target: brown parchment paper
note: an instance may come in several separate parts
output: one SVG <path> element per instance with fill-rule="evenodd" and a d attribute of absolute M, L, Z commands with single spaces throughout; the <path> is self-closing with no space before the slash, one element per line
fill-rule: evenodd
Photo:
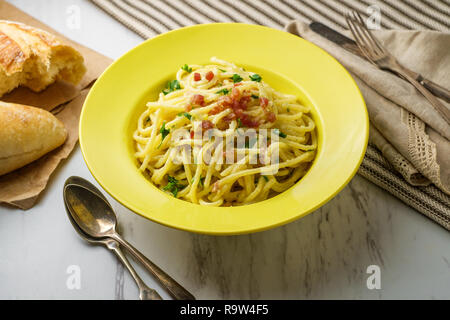
<path fill-rule="evenodd" d="M 87 71 L 80 84 L 76 86 L 60 81 L 56 82 L 40 93 L 36 93 L 26 88 L 19 88 L 0 98 L 0 100 L 43 108 L 54 113 L 57 118 L 63 122 L 68 132 L 68 137 L 63 145 L 26 166 L 5 175 L 0 176 L 0 203 L 6 203 L 24 209 L 30 209 L 35 203 L 40 193 L 44 190 L 51 175 L 63 159 L 67 158 L 78 140 L 78 126 L 81 109 L 91 85 L 113 60 L 68 39 L 54 30 L 5 1 L 0 0 L 0 20 L 7 20 L 20 22 L 50 32 L 80 52 L 84 58 Z"/>

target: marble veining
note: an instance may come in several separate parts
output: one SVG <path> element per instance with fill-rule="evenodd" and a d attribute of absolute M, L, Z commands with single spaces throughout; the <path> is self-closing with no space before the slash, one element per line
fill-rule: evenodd
<path fill-rule="evenodd" d="M 119 219 L 120 231 L 126 239 L 181 283 L 200 299 L 382 299 L 402 298 L 450 299 L 450 233 L 443 228 L 360 176 L 356 176 L 335 198 L 313 213 L 287 225 L 259 233 L 225 237 L 194 234 L 158 225 L 131 212 L 109 197 Z M 48 298 L 53 299 L 137 299 L 138 293 L 133 280 L 114 255 L 103 248 L 90 246 L 77 236 L 65 215 L 61 193 L 65 179 L 71 175 L 78 175 L 96 183 L 87 169 L 78 146 L 73 153 L 53 175 L 49 187 L 32 210 L 26 212 L 8 207 L 0 207 L 0 299 Z M 25 0 L 10 0 L 17 6 L 49 24 L 67 36 L 95 50 L 116 58 L 143 40 L 106 15 L 87 0 L 72 0 L 71 5 L 79 6 L 82 17 L 80 30 L 69 29 L 66 23 L 66 5 L 64 1 Z M 367 266 L 378 265 L 381 273 L 381 290 L 367 288 Z M 72 265 L 79 266 L 81 273 L 81 289 L 67 288 L 67 268 Z M 170 298 L 146 271 L 130 259 L 143 279 L 165 298 Z"/>
<path fill-rule="evenodd" d="M 193 234 L 147 223 L 128 222 L 137 218 L 117 204 L 116 209 L 120 214 L 121 221 L 125 221 L 124 236 L 139 239 L 145 232 L 151 238 L 156 237 L 155 228 L 163 232 L 158 235 L 170 239 L 169 243 L 155 244 L 144 247 L 151 257 L 152 245 L 163 245 L 168 254 L 162 261 L 176 278 L 186 279 L 185 285 L 196 293 L 199 298 L 243 299 L 326 298 L 357 298 L 363 296 L 370 298 L 383 297 L 383 290 L 368 290 L 366 284 L 366 270 L 369 265 L 378 265 L 383 275 L 389 272 L 391 265 L 396 263 L 395 241 L 396 235 L 393 229 L 401 228 L 402 219 L 407 219 L 411 215 L 422 223 L 433 223 L 418 213 L 405 207 L 394 198 L 358 175 L 337 197 L 315 212 L 293 223 L 268 231 L 245 235 L 223 237 Z M 142 235 L 136 238 L 129 232 L 128 225 L 134 225 L 134 234 Z M 393 218 L 394 212 L 400 208 L 399 217 Z M 437 232 L 442 232 L 441 228 L 436 225 Z M 447 268 L 445 261 L 441 258 L 441 263 Z M 176 261 L 175 267 L 170 261 Z M 389 283 L 381 282 L 389 287 Z M 182 243 L 182 248 L 177 247 Z"/>

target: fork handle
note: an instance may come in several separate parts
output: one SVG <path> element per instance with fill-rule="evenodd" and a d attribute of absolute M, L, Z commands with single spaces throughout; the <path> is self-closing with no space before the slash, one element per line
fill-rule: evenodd
<path fill-rule="evenodd" d="M 434 82 L 427 79 L 423 77 L 420 74 L 413 71 L 409 69 L 404 66 L 401 66 L 403 70 L 403 71 L 413 78 L 421 84 L 437 97 L 441 98 L 447 102 L 450 102 L 450 91 Z"/>
<path fill-rule="evenodd" d="M 107 247 L 116 254 L 120 261 L 123 263 L 130 273 L 135 281 L 139 289 L 139 296 L 141 300 L 162 300 L 161 296 L 157 292 L 157 291 L 153 289 L 148 287 L 139 276 L 122 251 L 117 241 L 111 239 L 108 243 Z"/>
<path fill-rule="evenodd" d="M 443 118 L 450 126 L 450 110 L 444 105 L 429 91 L 420 83 L 415 79 L 406 71 L 401 66 L 397 64 L 394 68 L 389 68 L 393 71 L 397 73 L 404 78 L 414 86 L 431 104 L 435 109 Z"/>
<path fill-rule="evenodd" d="M 443 87 L 429 80 L 420 77 L 419 80 L 418 78 L 419 83 L 423 84 L 426 88 L 434 94 L 434 95 L 443 99 L 447 102 L 450 102 L 450 91 Z"/>
<path fill-rule="evenodd" d="M 161 269 L 152 262 L 139 251 L 135 248 L 118 234 L 116 233 L 110 235 L 111 238 L 117 241 L 120 245 L 131 253 L 134 258 L 139 262 L 167 289 L 169 293 L 174 299 L 179 300 L 195 300 L 195 297 Z"/>

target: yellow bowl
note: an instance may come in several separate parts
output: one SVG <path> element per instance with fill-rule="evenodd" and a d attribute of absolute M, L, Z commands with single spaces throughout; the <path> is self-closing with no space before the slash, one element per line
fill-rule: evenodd
<path fill-rule="evenodd" d="M 201 25 L 179 29 L 150 39 L 128 52 L 112 64 L 97 81 L 89 93 L 82 111 L 80 123 L 80 144 L 86 163 L 93 175 L 105 190 L 126 207 L 147 218 L 167 226 L 194 232 L 219 235 L 247 233 L 264 230 L 284 224 L 304 216 L 318 208 L 337 194 L 355 174 L 363 158 L 367 144 L 369 123 L 364 101 L 358 88 L 351 76 L 338 62 L 324 51 L 311 43 L 288 33 L 260 26 L 242 24 L 222 23 Z M 206 64 L 212 56 L 227 60 L 260 74 L 266 82 L 281 92 L 297 95 L 302 103 L 311 106 L 313 117 L 317 125 L 319 146 L 316 158 L 310 170 L 298 183 L 288 190 L 270 199 L 250 205 L 235 207 L 205 207 L 174 198 L 155 187 L 137 168 L 132 137 L 138 116 L 145 108 L 146 101 L 156 99 L 166 82 L 175 76 L 176 71 L 184 64 Z"/>

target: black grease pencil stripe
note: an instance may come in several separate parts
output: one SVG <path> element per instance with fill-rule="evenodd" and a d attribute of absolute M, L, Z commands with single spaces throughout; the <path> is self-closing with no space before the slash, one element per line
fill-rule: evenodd
<path fill-rule="evenodd" d="M 266 0 L 262 0 L 262 2 L 266 4 L 266 5 L 270 7 L 275 11 L 281 15 L 289 19 L 295 19 L 294 15 L 288 14 L 282 11 L 278 8 L 271 4 L 270 1 Z"/>
<path fill-rule="evenodd" d="M 207 6 L 213 10 L 214 10 L 220 13 L 224 16 L 228 18 L 232 21 L 234 22 L 238 22 L 238 20 L 234 18 L 225 12 L 221 9 L 215 6 L 214 3 L 209 3 L 211 2 L 204 1 L 203 3 Z"/>
<path fill-rule="evenodd" d="M 254 6 L 250 3 L 246 1 L 242 0 L 242 4 L 243 3 L 259 13 L 260 14 L 273 22 L 273 23 L 282 27 L 284 26 L 284 23 L 273 16 L 266 13 L 257 7 Z"/>
<path fill-rule="evenodd" d="M 196 24 L 202 24 L 202 22 L 201 22 L 191 15 L 186 12 L 182 12 L 177 8 L 172 5 L 169 1 L 164 1 L 165 6 L 166 5 L 181 15 L 186 17 L 189 21 L 190 20 Z"/>
<path fill-rule="evenodd" d="M 343 20 L 344 18 L 343 14 L 344 10 L 341 11 L 343 12 L 339 12 L 336 8 L 331 7 L 326 1 L 318 1 L 321 5 L 327 8 L 331 11 L 332 11 L 337 14 L 342 16 Z"/>
<path fill-rule="evenodd" d="M 138 7 L 133 3 L 130 2 L 130 0 L 123 0 L 126 4 L 145 15 L 149 17 L 163 26 L 168 30 L 171 30 L 172 28 L 162 21 L 148 12 L 145 11 Z"/>
<path fill-rule="evenodd" d="M 385 170 L 401 178 L 403 178 L 401 174 L 396 171 L 391 166 L 385 162 L 380 161 L 377 157 L 373 156 L 370 152 L 366 152 L 365 157 L 366 158 L 372 161 Z M 421 191 L 429 195 L 434 200 L 440 204 L 445 207 L 448 207 L 447 203 L 446 203 L 436 195 L 428 191 L 424 188 Z M 373 151 L 377 156 L 382 158 L 385 159 L 380 151 L 374 146 L 372 146 Z"/>
<path fill-rule="evenodd" d="M 401 194 L 409 199 L 412 202 L 416 203 L 431 212 L 435 213 L 442 219 L 448 221 L 449 217 L 445 215 L 445 213 L 433 206 L 427 203 L 423 202 L 414 197 L 414 195 L 409 192 L 409 190 L 399 183 L 397 183 L 396 179 L 402 181 L 400 177 L 398 177 L 394 174 L 388 170 L 387 177 L 383 176 L 377 172 L 372 169 L 369 164 L 372 159 L 368 159 L 362 163 L 361 167 L 370 172 L 373 173 L 371 174 L 387 185 L 394 185 L 397 189 L 397 191 L 403 193 Z M 395 176 L 396 180 L 394 180 L 392 176 Z"/>
<path fill-rule="evenodd" d="M 436 6 L 436 3 L 428 2 L 431 0 L 423 0 L 426 5 L 431 8 L 434 9 L 435 12 L 438 12 L 444 15 L 446 15 L 450 16 L 450 7 L 448 11 L 445 11 L 441 8 Z"/>
<path fill-rule="evenodd" d="M 123 25 L 129 29 L 135 32 L 144 39 L 148 39 L 148 35 L 144 33 L 140 30 L 129 23 L 122 18 L 122 17 L 111 11 L 103 4 L 96 1 L 93 1 L 96 6 L 97 6 L 103 11 L 111 17 L 116 20 L 117 20 Z M 121 9 L 112 4 L 112 2 L 107 2 L 118 10 L 122 11 L 122 15 L 128 16 L 128 14 L 124 13 Z M 134 18 L 130 17 L 128 18 L 132 19 Z"/>
<path fill-rule="evenodd" d="M 444 5 L 449 6 L 450 6 L 450 2 L 448 2 L 445 0 L 435 0 L 437 1 Z"/>
<path fill-rule="evenodd" d="M 429 25 L 423 22 L 412 16 L 411 16 L 406 13 L 400 8 L 394 5 L 393 6 L 393 2 L 384 2 L 385 5 L 389 7 L 393 10 L 397 12 L 398 14 L 403 16 L 413 21 L 417 24 L 425 28 L 426 29 L 436 30 L 433 26 L 429 26 Z"/>
<path fill-rule="evenodd" d="M 301 3 L 306 7 L 307 7 L 313 11 L 320 16 L 334 23 L 344 29 L 346 29 L 347 26 L 338 21 L 331 17 L 327 14 L 318 10 L 309 4 L 305 1 L 304 0 L 300 0 Z"/>
<path fill-rule="evenodd" d="M 438 219 L 438 221 L 442 221 L 449 224 L 450 220 L 449 218 L 445 213 L 426 203 L 417 198 L 417 196 L 413 194 L 408 190 L 404 188 L 398 183 L 390 180 L 392 177 L 387 177 L 383 176 L 376 171 L 369 167 L 368 167 L 363 163 L 360 168 L 360 171 L 366 171 L 368 176 L 369 181 L 375 180 L 382 184 L 381 187 L 397 197 L 399 195 L 405 198 L 404 202 L 414 208 L 413 204 L 421 208 L 434 218 L 431 219 Z M 411 202 L 412 204 L 408 203 Z"/>
<path fill-rule="evenodd" d="M 182 26 L 186 26 L 186 24 L 176 18 L 173 13 L 169 11 L 162 8 L 156 6 L 156 4 L 151 4 L 152 0 L 143 0 L 145 4 L 146 4 L 153 7 L 154 9 L 167 16 L 171 18 L 171 20 L 175 22 L 179 25 Z M 189 18 L 187 17 L 183 14 L 176 10 L 173 11 L 180 13 L 184 18 L 188 20 L 192 23 L 196 23 Z"/>
<path fill-rule="evenodd" d="M 214 22 L 220 22 L 217 19 L 210 16 L 209 15 L 209 14 L 205 12 L 199 7 L 194 7 L 187 1 L 183 1 L 183 3 L 189 7 L 194 11 L 205 18 Z"/>
<path fill-rule="evenodd" d="M 154 33 L 159 34 L 162 32 L 160 31 L 159 31 L 152 25 L 146 21 L 138 17 L 130 11 L 120 7 L 120 5 L 118 5 L 118 1 L 119 2 L 126 5 L 127 4 L 122 1 L 124 0 L 117 0 L 115 1 L 111 1 L 110 3 L 117 7 L 120 10 L 125 14 L 140 22 L 147 27 L 153 31 Z"/>
<path fill-rule="evenodd" d="M 150 2 L 152 1 L 143 1 L 143 4 L 148 6 L 152 8 L 154 10 L 158 12 L 163 15 L 164 15 L 177 25 L 181 27 L 185 25 L 179 21 L 175 18 L 169 13 L 165 11 L 163 11 L 159 8 L 155 6 L 155 5 Z"/>
<path fill-rule="evenodd" d="M 441 19 L 441 18 L 429 15 L 426 11 L 418 7 L 414 4 L 408 1 L 404 1 L 403 3 L 407 6 L 419 12 L 421 12 L 422 15 L 427 16 L 430 20 L 435 21 L 448 28 L 449 26 L 449 24 Z"/>
<path fill-rule="evenodd" d="M 286 24 L 283 21 L 279 20 L 279 18 L 273 15 L 273 14 L 266 10 L 253 5 L 252 3 L 247 1 L 243 1 L 243 3 L 244 3 L 262 15 L 266 17 L 276 24 L 280 25 L 280 27 L 282 27 Z"/>
<path fill-rule="evenodd" d="M 285 2 L 284 0 L 280 0 L 280 2 L 281 2 L 294 11 L 299 15 L 303 17 L 312 22 L 318 20 L 314 18 L 307 14 L 303 12 L 300 12 L 297 8 L 293 6 L 289 3 Z"/>
<path fill-rule="evenodd" d="M 224 4 L 225 3 L 234 10 L 236 11 L 247 18 L 251 21 L 256 24 L 263 25 L 265 24 L 263 23 L 257 19 L 252 17 L 245 13 L 241 10 L 235 6 L 231 3 L 227 2 L 229 1 L 224 0 Z"/>

